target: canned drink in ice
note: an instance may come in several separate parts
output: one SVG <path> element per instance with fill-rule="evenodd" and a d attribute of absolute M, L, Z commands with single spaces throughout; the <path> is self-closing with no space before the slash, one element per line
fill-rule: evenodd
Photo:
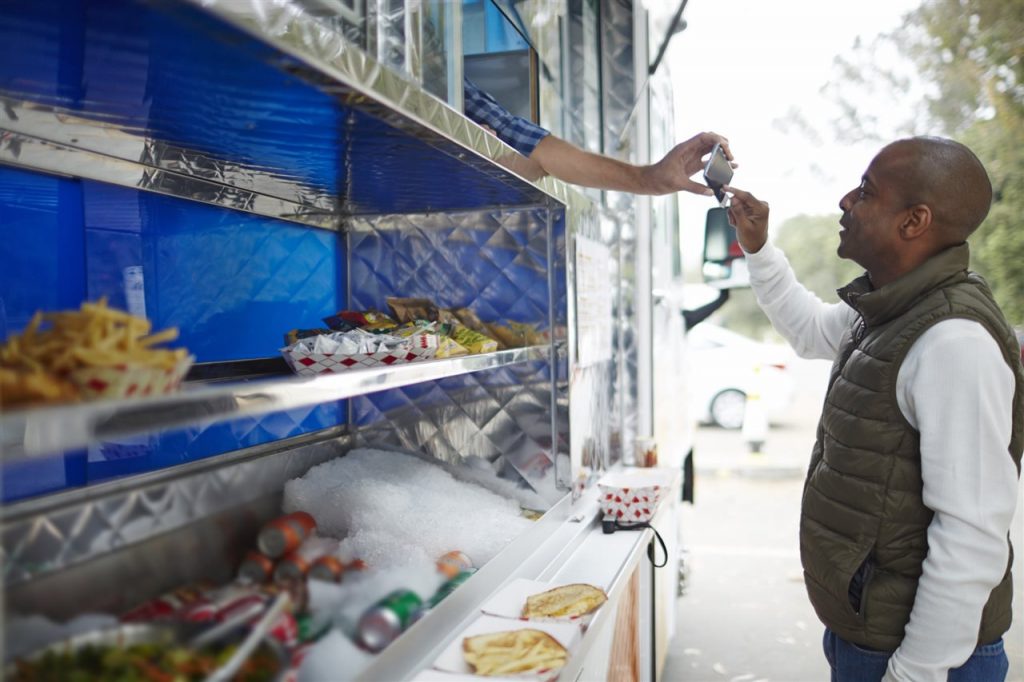
<path fill-rule="evenodd" d="M 122 622 L 147 622 L 176 617 L 184 610 L 196 604 L 206 602 L 208 588 L 197 586 L 186 586 L 150 600 L 121 615 Z"/>
<path fill-rule="evenodd" d="M 271 558 L 278 558 L 298 548 L 306 538 L 310 537 L 316 529 L 316 522 L 310 514 L 303 512 L 295 512 L 270 521 L 262 528 L 257 539 L 257 546 L 262 553 Z"/>
<path fill-rule="evenodd" d="M 343 574 L 346 568 L 342 561 L 335 555 L 329 554 L 320 557 L 314 560 L 308 571 L 308 578 L 329 582 L 340 583 L 343 578 Z"/>
<path fill-rule="evenodd" d="M 359 645 L 372 652 L 379 652 L 398 637 L 411 622 L 415 612 L 422 604 L 422 600 L 411 590 L 396 590 L 363 613 L 357 625 L 357 636 Z"/>
<path fill-rule="evenodd" d="M 469 579 L 476 571 L 476 569 L 470 569 L 459 573 L 454 577 L 444 583 L 432 597 L 429 601 L 429 605 L 431 608 L 435 606 L 448 596 Z"/>
<path fill-rule="evenodd" d="M 439 571 L 449 579 L 454 578 L 462 572 L 475 568 L 473 562 L 465 553 L 456 550 L 448 552 L 437 560 L 436 565 Z"/>
<path fill-rule="evenodd" d="M 239 566 L 238 573 L 238 578 L 244 582 L 263 583 L 269 582 L 273 575 L 275 566 L 273 560 L 261 553 L 255 550 L 247 552 Z"/>
<path fill-rule="evenodd" d="M 307 613 L 296 616 L 296 620 L 298 631 L 298 641 L 304 643 L 315 641 L 324 635 L 332 626 L 332 620 L 329 616 L 317 615 L 311 613 Z"/>
<path fill-rule="evenodd" d="M 432 610 L 432 605 L 428 604 L 423 604 L 415 610 L 410 618 L 410 621 L 407 627 L 409 627 L 428 615 Z"/>
<path fill-rule="evenodd" d="M 295 550 L 284 556 L 275 567 L 273 575 L 275 582 L 283 582 L 302 579 L 306 576 L 316 560 L 333 553 L 337 549 L 338 541 L 333 539 L 313 536 L 308 538 Z"/>
<path fill-rule="evenodd" d="M 243 610 L 256 610 L 256 606 L 263 605 L 268 601 L 268 595 L 257 586 L 232 583 L 209 593 L 204 601 L 191 605 L 181 612 L 181 619 L 191 622 L 204 622 L 219 621 Z"/>

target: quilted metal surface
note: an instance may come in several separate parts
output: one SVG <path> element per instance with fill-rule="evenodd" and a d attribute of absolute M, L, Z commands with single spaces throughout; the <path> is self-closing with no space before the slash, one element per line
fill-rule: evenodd
<path fill-rule="evenodd" d="M 499 210 L 484 212 L 422 214 L 352 219 L 348 233 L 349 275 L 349 304 L 351 308 L 387 310 L 386 296 L 428 297 L 443 308 L 470 308 L 485 322 L 516 321 L 535 325 L 542 330 L 549 329 L 549 312 L 552 306 L 548 282 L 549 240 L 548 211 L 544 209 Z"/>
<path fill-rule="evenodd" d="M 600 113 L 599 106 L 600 76 L 599 69 L 600 57 L 598 49 L 598 18 L 596 4 L 584 0 L 569 0 L 568 22 L 569 44 L 568 56 L 569 76 L 566 82 L 568 93 L 566 105 L 567 139 L 584 148 L 593 151 L 601 151 Z"/>
<path fill-rule="evenodd" d="M 565 214 L 540 208 L 444 214 L 420 214 L 351 219 L 348 232 L 350 307 L 386 309 L 386 296 L 428 297 L 443 308 L 470 308 L 485 322 L 522 321 L 563 340 L 567 321 L 567 288 L 565 276 Z M 485 459 L 497 470 L 553 501 L 561 497 L 554 466 L 558 450 L 557 421 L 552 410 L 552 363 L 546 360 L 369 395 L 352 401 L 352 422 L 363 438 L 424 452 L 452 464 L 470 456 Z"/>
<path fill-rule="evenodd" d="M 5 582 L 9 585 L 67 568 L 83 561 L 171 530 L 281 489 L 286 481 L 302 474 L 311 466 L 339 455 L 345 450 L 345 441 L 331 438 L 284 450 L 280 446 L 239 451 L 229 459 L 219 459 L 213 467 L 202 464 L 154 475 L 147 483 L 138 480 L 123 486 L 116 482 L 88 490 L 62 494 L 7 508 L 2 528 L 2 542 Z"/>
<path fill-rule="evenodd" d="M 613 408 L 617 414 L 614 441 L 619 445 L 617 454 L 631 452 L 637 426 L 638 355 L 637 348 L 635 299 L 636 269 L 636 211 L 639 205 L 634 195 L 613 192 L 608 198 L 609 211 L 602 218 L 604 224 L 603 235 L 612 248 L 618 289 L 615 308 L 616 326 L 616 357 Z M 619 158 L 636 162 L 635 137 L 637 133 L 636 119 L 632 116 L 636 99 L 636 81 L 634 73 L 633 25 L 633 3 L 614 0 L 601 0 L 602 71 L 605 150 Z"/>
<path fill-rule="evenodd" d="M 393 446 L 425 453 L 445 462 L 459 464 L 469 460 L 485 460 L 494 472 L 524 488 L 534 491 L 551 505 L 566 494 L 556 485 L 551 413 L 551 364 L 545 360 L 368 395 L 351 401 L 354 422 L 361 427 L 357 433 L 359 441 Z"/>

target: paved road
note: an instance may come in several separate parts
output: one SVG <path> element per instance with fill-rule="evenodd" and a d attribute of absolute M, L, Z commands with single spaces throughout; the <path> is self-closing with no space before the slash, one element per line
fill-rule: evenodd
<path fill-rule="evenodd" d="M 695 445 L 697 476 L 695 505 L 684 505 L 681 514 L 689 568 L 686 593 L 679 601 L 678 631 L 662 679 L 675 682 L 818 682 L 830 679 L 821 648 L 822 627 L 808 603 L 801 576 L 797 542 L 800 492 L 827 377 L 826 363 L 799 363 L 793 368 L 799 388 L 792 410 L 771 429 L 762 454 L 752 455 L 738 433 L 712 428 L 699 429 Z M 1015 624 L 1005 639 L 1011 659 L 1010 682 L 1024 682 L 1024 502 L 1019 504 L 1012 531 L 1018 551 L 1015 563 Z"/>

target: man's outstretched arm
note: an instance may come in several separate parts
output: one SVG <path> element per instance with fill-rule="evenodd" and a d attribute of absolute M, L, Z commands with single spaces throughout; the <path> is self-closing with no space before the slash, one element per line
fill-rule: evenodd
<path fill-rule="evenodd" d="M 540 140 L 529 155 L 529 160 L 537 163 L 543 173 L 572 184 L 601 189 L 639 194 L 660 195 L 682 191 L 711 196 L 712 190 L 705 185 L 690 178 L 704 167 L 703 157 L 710 153 L 716 143 L 721 144 L 728 158 L 732 158 L 727 139 L 715 133 L 703 132 L 677 145 L 658 162 L 650 165 L 635 165 L 581 149 L 553 135 L 549 135 Z"/>

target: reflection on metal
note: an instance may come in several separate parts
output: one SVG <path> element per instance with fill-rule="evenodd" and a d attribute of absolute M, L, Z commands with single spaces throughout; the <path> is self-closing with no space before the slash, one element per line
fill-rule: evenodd
<path fill-rule="evenodd" d="M 299 203 L 261 194 L 238 186 L 150 166 L 144 163 L 128 161 L 31 136 L 0 127 L 0 162 L 28 169 L 94 180 L 192 200 L 279 219 L 324 228 L 338 229 L 338 216 L 333 208 L 318 206 L 312 203 Z M 158 143 L 139 141 L 145 156 L 155 160 L 154 153 L 162 149 Z M 222 167 L 216 174 L 228 181 L 232 181 L 248 173 L 234 173 Z M 331 202 L 328 198 L 318 203 L 325 204 Z M 302 194 L 297 187 L 295 194 Z"/>
<path fill-rule="evenodd" d="M 450 464 L 459 465 L 468 460 L 488 469 L 522 489 L 536 493 L 536 501 L 530 507 L 546 509 L 565 494 L 556 484 L 549 401 L 551 392 L 550 365 L 544 361 L 435 382 L 431 385 L 356 398 L 352 402 L 358 442 L 419 452 Z"/>
<path fill-rule="evenodd" d="M 417 84 L 371 57 L 329 26 L 308 13 L 298 3 L 285 0 L 186 0 L 296 60 L 289 71 L 338 98 L 344 106 L 358 109 L 466 164 L 482 176 L 501 182 L 522 191 L 524 195 L 517 205 L 549 203 L 553 199 L 568 206 L 585 207 L 588 201 L 574 189 L 550 176 L 534 184 L 526 183 L 517 176 L 510 160 L 519 156 L 513 149 L 424 90 Z"/>
<path fill-rule="evenodd" d="M 0 128 L 50 142 L 73 151 L 83 150 L 148 167 L 147 170 L 160 169 L 182 176 L 251 192 L 295 205 L 294 215 L 314 215 L 314 224 L 318 226 L 338 212 L 336 199 L 320 188 L 304 185 L 290 178 L 273 175 L 265 170 L 215 158 L 125 130 L 112 123 L 84 118 L 72 112 L 58 110 L 48 106 L 0 97 Z"/>
<path fill-rule="evenodd" d="M 82 172 L 85 177 L 201 200 L 321 227 L 333 227 L 344 215 L 480 208 L 484 206 L 585 205 L 587 201 L 575 190 L 549 177 L 534 183 L 522 178 L 521 155 L 428 92 L 418 82 L 367 55 L 362 42 L 352 40 L 353 24 L 324 19 L 323 0 L 313 2 L 312 12 L 299 3 L 286 0 L 191 0 L 181 3 L 154 1 L 154 10 L 174 14 L 209 14 L 218 21 L 203 27 L 202 39 L 238 47 L 241 31 L 251 37 L 246 53 L 270 66 L 301 79 L 336 100 L 341 125 L 336 137 L 343 181 L 314 185 L 293 167 L 267 167 L 254 160 L 218 160 L 196 149 L 203 145 L 187 138 L 167 144 L 168 131 L 155 128 L 158 116 L 123 120 L 116 115 L 117 102 L 90 101 L 88 112 L 37 107 L 28 118 L 22 116 L 30 107 L 22 103 L 29 95 L 13 87 L 0 92 L 20 113 L 8 107 L 2 128 L 47 143 L 47 154 L 19 152 L 28 139 L 11 135 L 1 162 L 54 173 Z M 236 83 L 222 95 L 260 112 L 267 94 Z M 303 144 L 331 144 L 333 130 L 295 130 Z M 161 65 L 152 63 L 148 72 L 134 72 L 134 62 L 117 66 L 142 79 Z M 381 184 L 404 190 L 386 193 L 391 203 L 382 206 Z M 182 179 L 199 178 L 218 187 L 197 186 Z M 118 52 L 114 44 L 111 54 L 133 56 L 131 45 Z M 56 151 L 66 156 L 58 164 L 51 158 Z M 82 150 L 103 156 L 78 156 Z M 148 178 L 149 166 L 160 170 Z M 448 177 L 448 184 L 438 183 L 438 177 Z M 166 105 L 156 102 L 154 114 Z"/>
<path fill-rule="evenodd" d="M 638 211 L 645 205 L 633 195 L 624 193 L 609 193 L 608 198 L 609 209 L 602 215 L 602 238 L 612 247 L 618 294 L 615 303 L 616 333 L 616 354 L 613 407 L 616 414 L 613 432 L 613 457 L 631 456 L 633 439 L 636 433 L 638 398 L 637 358 L 638 352 L 636 292 Z M 634 9 L 632 4 L 603 0 L 601 7 L 602 22 L 601 27 L 603 84 L 603 106 L 605 127 L 604 144 L 609 153 L 633 162 L 642 162 L 637 156 L 638 129 L 636 116 L 637 86 L 635 74 Z"/>
<path fill-rule="evenodd" d="M 279 491 L 287 480 L 303 475 L 310 467 L 345 453 L 351 441 L 335 430 L 252 448 L 158 472 L 42 497 L 5 507 L 2 526 L 3 560 L 6 585 L 13 585 L 49 574 L 149 539 Z M 59 608 L 81 612 L 79 603 L 59 605 L 52 603 L 38 604 L 40 614 Z M 8 602 L 24 596 L 17 590 L 8 592 Z M 204 563 L 180 557 L 175 563 Z"/>
<path fill-rule="evenodd" d="M 184 390 L 176 395 L 138 400 L 114 400 L 7 412 L 0 420 L 0 450 L 6 460 L 56 453 L 93 444 L 112 437 L 141 433 L 153 433 L 177 426 L 209 423 L 337 401 L 370 392 L 510 365 L 546 357 L 550 349 L 538 346 L 488 354 L 356 370 L 315 378 L 287 377 L 270 380 L 239 383 L 213 384 Z"/>

